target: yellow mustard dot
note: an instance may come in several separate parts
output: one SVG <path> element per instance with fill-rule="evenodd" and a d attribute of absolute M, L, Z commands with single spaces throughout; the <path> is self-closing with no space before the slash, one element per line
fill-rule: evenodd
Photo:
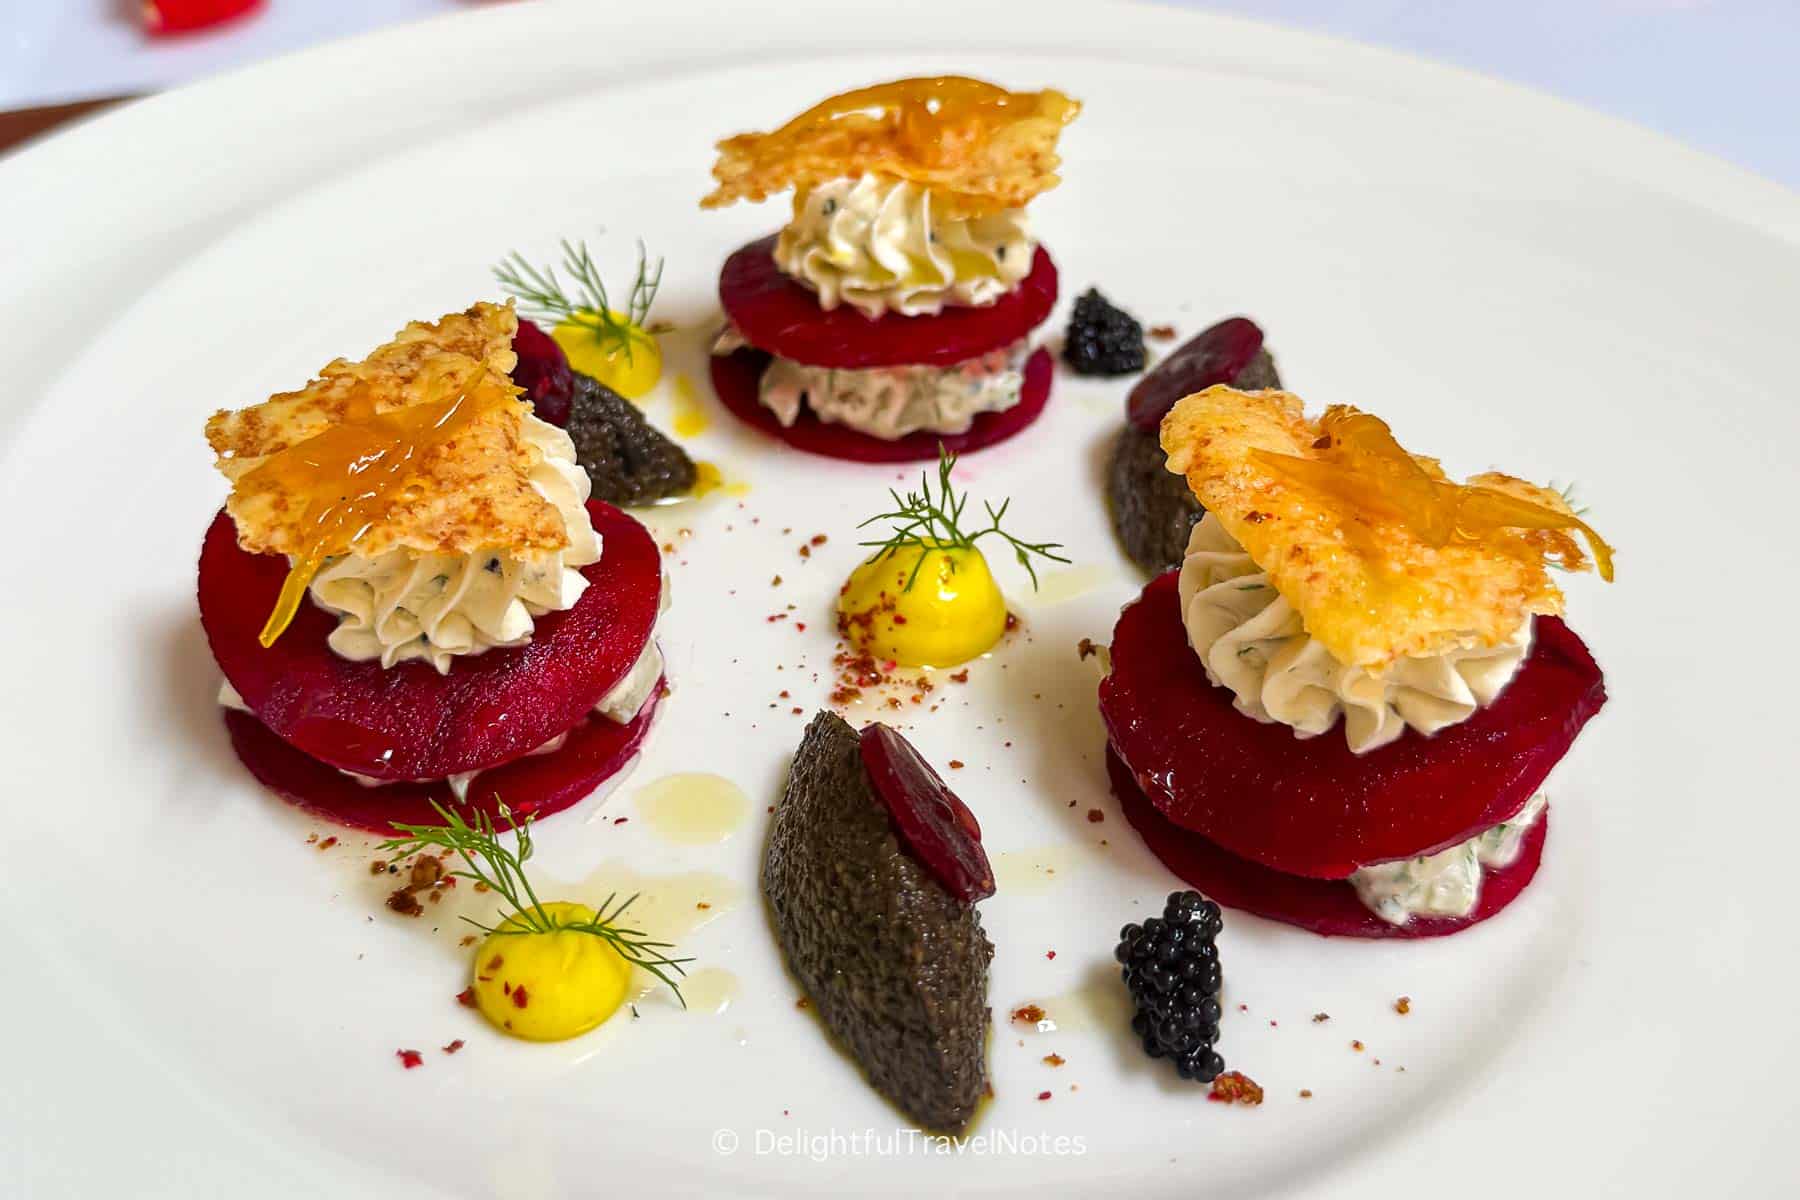
<path fill-rule="evenodd" d="M 912 545 L 884 553 L 856 568 L 839 596 L 838 609 L 851 641 L 861 650 L 903 666 L 953 666 L 977 657 L 994 646 L 1006 630 L 1006 604 L 979 549 Z"/>
<path fill-rule="evenodd" d="M 638 326 L 630 325 L 628 316 L 613 310 L 610 314 L 614 322 L 628 331 L 623 339 L 601 328 L 592 313 L 556 325 L 550 334 L 564 352 L 574 370 L 587 374 L 628 399 L 637 400 L 648 394 L 662 376 L 662 359 L 660 348 L 654 337 Z"/>
<path fill-rule="evenodd" d="M 540 906 L 555 927 L 550 933 L 532 930 L 517 915 L 506 920 L 478 946 L 474 959 L 473 988 L 477 1010 L 498 1029 L 513 1036 L 533 1041 L 557 1041 L 579 1036 L 606 1021 L 624 1003 L 631 967 L 606 938 L 566 927 L 594 920 L 596 914 L 588 906 L 554 901 Z"/>

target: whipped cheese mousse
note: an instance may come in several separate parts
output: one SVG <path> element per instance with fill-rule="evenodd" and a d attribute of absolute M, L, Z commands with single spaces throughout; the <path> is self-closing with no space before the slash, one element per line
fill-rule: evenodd
<path fill-rule="evenodd" d="M 941 440 L 949 451 L 973 450 L 1011 436 L 1036 419 L 1049 395 L 1049 356 L 1030 347 L 1029 335 L 1048 315 L 1057 295 L 1056 269 L 1032 232 L 1024 205 L 1058 182 L 1056 141 L 1080 105 L 1057 91 L 1018 94 L 969 78 L 899 80 L 830 98 L 771 133 L 743 134 L 721 141 L 708 208 L 794 190 L 791 220 L 774 236 L 749 244 L 727 260 L 719 290 L 728 321 L 714 348 L 714 382 L 723 401 L 739 416 L 806 451 L 868 461 L 932 459 Z"/>
<path fill-rule="evenodd" d="M 1218 901 L 1325 933 L 1375 937 L 1447 934 L 1491 915 L 1517 895 L 1535 872 L 1549 820 L 1544 779 L 1605 699 L 1603 677 L 1584 646 L 1562 621 L 1563 597 L 1546 566 L 1612 574 L 1611 550 L 1557 493 L 1496 472 L 1453 483 L 1432 459 L 1407 453 L 1379 418 L 1341 406 L 1309 419 L 1296 396 L 1215 386 L 1176 402 L 1159 429 L 1169 471 L 1184 477 L 1205 514 L 1193 529 L 1180 567 L 1153 582 L 1118 622 L 1100 702 L 1110 732 L 1110 773 L 1129 818 L 1168 865 Z"/>
<path fill-rule="evenodd" d="M 518 322 L 511 307 L 483 303 L 433 323 L 415 322 L 360 362 L 333 361 L 306 388 L 209 420 L 206 434 L 233 489 L 203 548 L 200 576 L 201 615 L 225 680 L 219 694 L 238 755 L 263 782 L 295 803 L 352 824 L 383 830 L 452 802 L 541 816 L 587 796 L 634 757 L 662 690 L 663 665 L 652 631 L 668 600 L 659 556 L 646 531 L 618 509 L 595 500 L 568 433 L 538 418 L 512 378 Z"/>

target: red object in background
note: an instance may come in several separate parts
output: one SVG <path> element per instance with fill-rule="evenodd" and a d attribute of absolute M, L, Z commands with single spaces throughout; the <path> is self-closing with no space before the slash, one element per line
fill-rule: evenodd
<path fill-rule="evenodd" d="M 240 18 L 261 6 L 261 0 L 145 0 L 142 11 L 145 28 L 153 35 L 164 35 L 199 30 Z"/>

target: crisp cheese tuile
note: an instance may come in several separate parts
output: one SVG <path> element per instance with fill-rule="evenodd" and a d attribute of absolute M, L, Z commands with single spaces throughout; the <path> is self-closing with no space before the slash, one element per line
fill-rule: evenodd
<path fill-rule="evenodd" d="M 1317 459 L 1322 436 L 1319 422 L 1306 419 L 1301 399 L 1281 391 L 1242 392 L 1220 385 L 1182 399 L 1162 422 L 1161 437 L 1169 471 L 1185 476 L 1195 496 L 1242 546 L 1301 617 L 1307 632 L 1340 661 L 1379 672 L 1399 657 L 1424 657 L 1459 649 L 1497 645 L 1534 614 L 1561 614 L 1564 598 L 1547 573 L 1546 557 L 1577 570 L 1587 563 L 1578 544 L 1564 530 L 1499 530 L 1474 541 L 1458 539 L 1437 547 L 1426 543 L 1402 522 L 1382 520 L 1328 495 L 1284 479 L 1253 456 L 1253 450 Z M 1566 513 L 1567 505 L 1557 493 L 1502 474 L 1484 474 L 1467 482 Z M 1435 459 L 1412 457 L 1433 479 L 1448 479 Z"/>
<path fill-rule="evenodd" d="M 719 142 L 713 174 L 718 187 L 701 201 L 704 208 L 720 207 L 740 200 L 761 201 L 792 186 L 801 195 L 824 181 L 872 174 L 907 181 L 931 190 L 939 216 L 960 218 L 1020 207 L 1059 182 L 1057 145 L 1062 129 L 1079 114 L 1080 103 L 1055 90 L 1015 94 L 995 85 L 964 77 L 910 78 L 859 89 L 827 99 L 771 133 L 742 133 Z"/>
<path fill-rule="evenodd" d="M 299 445 L 350 418 L 353 403 L 373 401 L 373 411 L 382 414 L 442 399 L 457 387 L 467 388 L 477 414 L 449 439 L 425 449 L 383 512 L 354 539 L 354 551 L 370 557 L 401 547 L 428 554 L 465 554 L 486 550 L 507 550 L 520 557 L 560 550 L 569 543 L 564 521 L 555 507 L 528 480 L 543 455 L 520 436 L 530 405 L 512 399 L 520 393 L 508 376 L 516 361 L 511 345 L 518 321 L 511 305 L 479 304 L 433 323 L 413 322 L 359 363 L 336 359 L 304 388 L 236 412 L 220 411 L 207 422 L 206 432 L 221 471 L 235 486 L 226 506 L 237 526 L 240 544 L 250 552 L 301 555 L 306 549 L 309 507 L 316 498 L 297 480 L 245 480 L 271 456 Z"/>

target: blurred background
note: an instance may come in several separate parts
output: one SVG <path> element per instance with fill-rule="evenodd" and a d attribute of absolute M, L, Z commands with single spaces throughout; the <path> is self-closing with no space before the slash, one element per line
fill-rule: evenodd
<path fill-rule="evenodd" d="M 1800 0 L 1159 0 L 1162 4 L 1224 12 L 1342 36 L 1443 61 L 1540 89 L 1662 132 L 1780 182 L 1800 189 Z M 343 36 L 468 8 L 539 0 L 0 0 L 0 110 L 15 110 L 159 89 Z M 621 8 L 623 29 L 629 29 L 629 4 L 595 0 Z M 1091 0 L 1101 21 L 1106 0 Z"/>

